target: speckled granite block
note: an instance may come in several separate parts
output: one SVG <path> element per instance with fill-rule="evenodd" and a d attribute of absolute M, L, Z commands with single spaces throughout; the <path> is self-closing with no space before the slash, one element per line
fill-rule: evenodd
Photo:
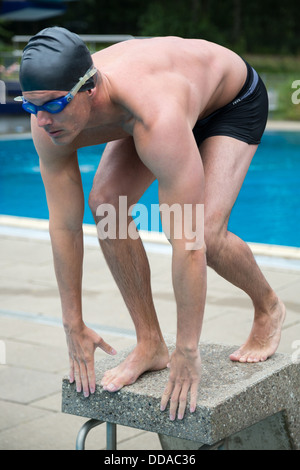
<path fill-rule="evenodd" d="M 200 347 L 202 362 L 202 373 L 197 408 L 194 414 L 187 413 L 182 421 L 170 422 L 168 411 L 160 412 L 160 400 L 168 378 L 168 370 L 145 373 L 135 384 L 125 387 L 114 394 L 103 390 L 100 384 L 104 372 L 120 363 L 128 354 L 128 350 L 123 351 L 114 357 L 110 356 L 96 364 L 97 388 L 95 394 L 87 398 L 77 393 L 74 384 L 70 385 L 67 379 L 63 379 L 62 394 L 62 412 L 136 428 L 178 438 L 190 440 L 211 445 L 282 411 L 292 448 L 300 449 L 300 363 L 292 363 L 290 355 L 276 354 L 264 363 L 250 364 L 233 363 L 229 359 L 229 355 L 236 347 L 202 343 Z M 169 340 L 169 350 L 174 350 L 174 344 Z"/>

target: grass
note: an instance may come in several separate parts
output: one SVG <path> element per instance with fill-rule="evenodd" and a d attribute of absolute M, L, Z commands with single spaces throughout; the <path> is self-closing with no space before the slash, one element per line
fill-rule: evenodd
<path fill-rule="evenodd" d="M 245 54 L 243 57 L 260 73 L 275 74 L 298 74 L 300 80 L 300 57 L 292 56 L 285 56 L 263 55 L 249 55 Z"/>
<path fill-rule="evenodd" d="M 277 106 L 276 110 L 270 112 L 270 117 L 275 120 L 285 120 L 300 121 L 300 104 L 294 104 L 292 101 L 292 96 L 296 89 L 291 86 L 296 80 L 300 80 L 300 58 L 291 56 L 272 56 L 244 55 L 245 59 L 254 67 L 261 76 L 269 92 L 272 91 L 277 95 Z M 297 95 L 298 99 L 300 98 L 300 91 Z"/>

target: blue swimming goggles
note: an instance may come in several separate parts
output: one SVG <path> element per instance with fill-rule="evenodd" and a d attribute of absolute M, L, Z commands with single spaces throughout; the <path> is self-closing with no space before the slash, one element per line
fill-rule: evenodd
<path fill-rule="evenodd" d="M 28 101 L 22 96 L 17 97 L 13 100 L 18 101 L 22 101 L 22 106 L 24 110 L 32 114 L 36 115 L 38 111 L 45 111 L 54 114 L 61 112 L 67 105 L 67 104 L 71 102 L 74 97 L 80 89 L 87 81 L 91 77 L 98 71 L 93 65 L 86 73 L 83 77 L 80 78 L 78 82 L 66 96 L 49 101 L 45 103 L 41 106 L 34 105 L 34 104 Z"/>

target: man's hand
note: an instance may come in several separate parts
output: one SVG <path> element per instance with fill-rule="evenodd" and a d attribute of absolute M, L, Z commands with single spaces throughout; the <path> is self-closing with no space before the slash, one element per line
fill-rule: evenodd
<path fill-rule="evenodd" d="M 82 325 L 74 329 L 65 328 L 67 342 L 69 350 L 70 368 L 70 372 L 69 377 L 70 383 L 76 382 L 77 393 L 83 391 L 84 396 L 87 397 L 95 392 L 96 385 L 94 365 L 94 353 L 97 347 L 100 348 L 108 354 L 115 355 L 116 351 L 107 343 L 94 331 L 82 323 Z"/>
<path fill-rule="evenodd" d="M 177 349 L 173 353 L 169 365 L 170 371 L 169 380 L 161 400 L 161 411 L 165 410 L 168 402 L 170 398 L 170 420 L 175 420 L 177 410 L 178 408 L 178 419 L 183 419 L 187 403 L 188 392 L 190 391 L 190 412 L 194 412 L 196 408 L 198 390 L 198 386 L 200 381 L 201 369 L 201 362 L 199 350 L 187 353 Z"/>

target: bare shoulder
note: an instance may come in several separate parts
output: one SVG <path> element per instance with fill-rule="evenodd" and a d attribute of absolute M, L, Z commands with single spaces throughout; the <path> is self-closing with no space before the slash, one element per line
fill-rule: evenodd
<path fill-rule="evenodd" d="M 192 52 L 192 48 L 185 39 L 174 37 L 145 39 L 127 41 L 102 51 L 94 56 L 95 63 L 99 69 L 106 77 L 110 86 L 110 95 L 111 99 L 129 111 L 136 118 L 143 119 L 146 115 L 148 119 L 152 116 L 162 112 L 166 107 L 170 106 L 175 96 L 182 101 L 183 106 L 185 106 L 188 92 L 192 63 L 195 58 Z M 187 52 L 189 53 L 190 63 L 187 63 Z"/>

